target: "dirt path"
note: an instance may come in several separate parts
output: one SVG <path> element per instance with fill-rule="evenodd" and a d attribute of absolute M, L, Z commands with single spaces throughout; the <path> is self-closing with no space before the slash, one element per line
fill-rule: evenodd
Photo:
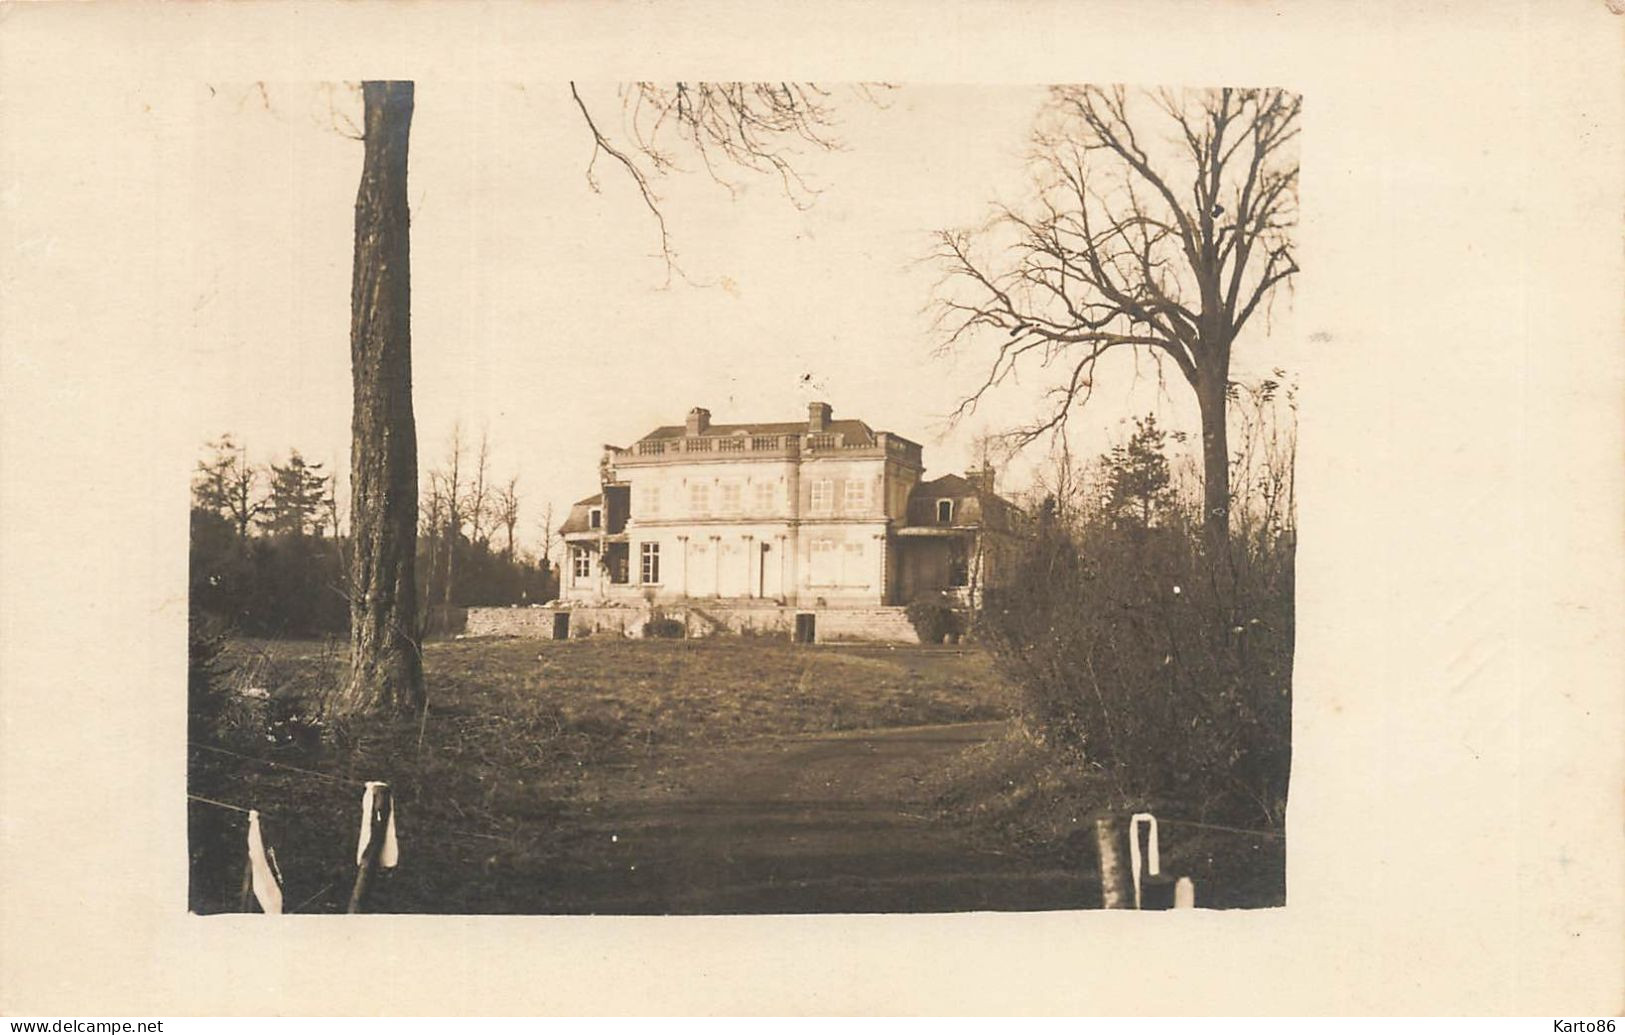
<path fill-rule="evenodd" d="M 584 819 L 582 851 L 570 855 L 595 861 L 559 875 L 549 895 L 563 912 L 628 913 L 752 913 L 879 912 L 1079 908 L 1091 900 L 1093 887 L 1078 873 L 1036 872 L 1021 859 L 975 847 L 962 829 L 933 815 L 925 782 L 962 751 L 1001 734 L 1004 724 L 993 722 L 772 739 L 694 756 L 646 792 L 597 804 Z"/>

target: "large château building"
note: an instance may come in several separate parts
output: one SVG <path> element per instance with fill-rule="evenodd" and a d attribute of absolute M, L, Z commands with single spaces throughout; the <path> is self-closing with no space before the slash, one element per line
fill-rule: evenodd
<path fill-rule="evenodd" d="M 560 599 L 575 603 L 669 603 L 709 599 L 809 608 L 898 606 L 923 598 L 974 606 L 981 589 L 998 579 L 998 565 L 1020 512 L 994 493 L 992 469 L 925 481 L 921 448 L 917 443 L 854 419 L 835 419 L 828 403 L 815 402 L 803 422 L 712 424 L 707 409 L 693 408 L 684 424 L 658 427 L 627 448 L 607 447 L 600 463 L 601 492 L 575 504 L 560 531 L 569 548 Z"/>

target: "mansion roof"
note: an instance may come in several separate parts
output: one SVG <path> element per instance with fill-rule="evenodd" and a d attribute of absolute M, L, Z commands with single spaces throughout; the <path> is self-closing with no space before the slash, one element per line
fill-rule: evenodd
<path fill-rule="evenodd" d="M 699 407 L 690 410 L 686 424 L 659 426 L 625 448 L 606 444 L 600 472 L 604 491 L 575 502 L 560 532 L 566 535 L 593 532 L 612 537 L 624 530 L 631 517 L 631 484 L 648 465 L 751 461 L 795 462 L 828 458 L 884 461 L 885 479 L 900 478 L 912 487 L 904 501 L 882 492 L 884 517 L 891 527 L 924 529 L 935 535 L 960 535 L 977 528 L 1010 530 L 1022 519 L 1019 509 L 995 493 L 991 467 L 963 475 L 951 474 L 915 483 L 924 468 L 921 445 L 857 419 L 833 419 L 828 403 L 813 402 L 806 421 L 711 423 L 709 411 Z M 791 500 L 789 518 L 797 521 L 806 501 Z M 708 519 L 714 517 L 702 503 L 701 514 Z"/>
<path fill-rule="evenodd" d="M 707 424 L 704 433 L 708 436 L 749 435 L 790 435 L 808 433 L 808 423 L 804 421 Z M 874 444 L 875 431 L 864 421 L 855 419 L 829 420 L 827 427 L 828 432 L 844 436 L 846 441 L 851 443 Z M 669 425 L 656 428 L 637 441 L 664 440 L 682 438 L 689 434 L 686 425 Z"/>

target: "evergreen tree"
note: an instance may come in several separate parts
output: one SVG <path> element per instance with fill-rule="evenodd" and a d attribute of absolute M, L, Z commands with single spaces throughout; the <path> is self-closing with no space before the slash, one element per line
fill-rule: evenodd
<path fill-rule="evenodd" d="M 330 477 L 321 473 L 322 464 L 307 462 L 297 449 L 292 449 L 287 463 L 280 465 L 272 464 L 270 490 L 263 521 L 266 531 L 273 535 L 301 537 L 309 533 L 320 536 L 325 525 L 327 501 L 330 494 Z"/>
<path fill-rule="evenodd" d="M 1107 472 L 1107 511 L 1117 526 L 1144 530 L 1156 525 L 1172 502 L 1171 476 L 1165 452 L 1166 433 L 1157 426 L 1154 414 L 1135 419 L 1136 430 L 1127 443 L 1115 446 L 1103 459 Z"/>

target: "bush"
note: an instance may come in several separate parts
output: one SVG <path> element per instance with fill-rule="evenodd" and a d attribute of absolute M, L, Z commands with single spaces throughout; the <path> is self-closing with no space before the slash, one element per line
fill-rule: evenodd
<path fill-rule="evenodd" d="M 188 629 L 188 739 L 199 740 L 212 736 L 228 701 L 227 677 L 231 674 L 231 668 L 222 656 L 226 646 L 226 630 L 223 622 L 202 613 L 195 607 L 190 610 Z"/>
<path fill-rule="evenodd" d="M 915 601 L 906 608 L 905 613 L 921 642 L 928 644 L 940 644 L 950 637 L 956 641 L 963 634 L 964 624 L 959 613 L 954 609 L 941 603 L 932 601 Z"/>
<path fill-rule="evenodd" d="M 1157 528 L 1122 528 L 1100 520 L 1075 533 L 1045 521 L 1005 588 L 984 610 L 978 628 L 1021 693 L 1025 722 L 1042 740 L 1077 753 L 1108 778 L 1119 807 L 1158 806 L 1183 814 L 1275 825 L 1284 815 L 1290 754 L 1290 693 L 1293 641 L 1292 540 L 1240 543 L 1214 566 L 1201 554 L 1199 531 L 1175 519 Z"/>
<path fill-rule="evenodd" d="M 675 638 L 680 639 L 686 637 L 686 627 L 680 619 L 661 617 L 652 619 L 644 624 L 642 632 L 645 638 Z"/>

